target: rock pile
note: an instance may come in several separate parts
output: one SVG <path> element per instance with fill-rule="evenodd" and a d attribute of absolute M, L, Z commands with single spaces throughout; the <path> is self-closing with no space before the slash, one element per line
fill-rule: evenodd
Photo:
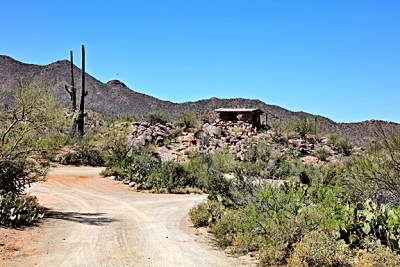
<path fill-rule="evenodd" d="M 165 125 L 158 123 L 153 126 L 146 122 L 134 122 L 132 125 L 132 129 L 131 133 L 128 137 L 128 141 L 129 140 L 134 143 L 139 145 L 143 145 L 147 143 L 153 143 L 159 146 L 164 145 L 164 142 L 169 135 L 170 132 L 176 128 L 173 124 L 168 123 Z"/>
<path fill-rule="evenodd" d="M 271 143 L 271 150 L 280 153 L 287 153 L 313 161 L 317 161 L 317 149 L 323 149 L 327 150 L 329 160 L 334 160 L 338 155 L 336 148 L 328 143 L 326 138 L 321 139 L 311 135 L 304 140 L 295 136 L 279 139 L 273 137 L 275 133 L 266 129 L 259 129 L 248 123 L 240 121 L 236 122 L 224 121 L 217 121 L 216 123 L 210 124 L 204 124 L 200 130 L 194 133 L 184 132 L 181 128 L 169 123 L 151 125 L 145 122 L 134 122 L 132 125 L 132 130 L 128 138 L 133 143 L 139 145 L 143 145 L 150 142 L 156 146 L 156 153 L 159 158 L 164 161 L 169 161 L 174 160 L 185 161 L 188 154 L 192 151 L 202 151 L 212 153 L 218 149 L 227 149 L 231 151 L 241 160 L 244 152 L 252 145 L 257 143 L 261 139 Z"/>

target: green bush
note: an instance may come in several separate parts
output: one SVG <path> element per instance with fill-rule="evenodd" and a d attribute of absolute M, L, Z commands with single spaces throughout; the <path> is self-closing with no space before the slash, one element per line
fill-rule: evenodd
<path fill-rule="evenodd" d="M 328 137 L 328 144 L 335 145 L 336 145 L 339 140 L 339 138 L 337 134 L 330 134 Z"/>
<path fill-rule="evenodd" d="M 163 112 L 159 111 L 150 111 L 147 115 L 147 121 L 152 125 L 154 125 L 158 123 L 163 124 L 167 123 L 166 116 Z"/>
<path fill-rule="evenodd" d="M 296 244 L 293 252 L 290 257 L 288 266 L 291 267 L 324 266 L 328 267 L 345 266 L 351 266 L 349 259 L 343 252 L 344 248 L 344 242 L 338 242 L 336 238 L 322 231 L 313 231 L 306 234 L 299 243 Z"/>
<path fill-rule="evenodd" d="M 180 124 L 184 126 L 186 130 L 191 129 L 198 127 L 199 123 L 196 118 L 194 113 L 192 112 L 188 113 L 185 113 L 180 116 L 177 118 L 175 123 Z"/>
<path fill-rule="evenodd" d="M 190 212 L 189 210 L 189 215 L 194 227 L 201 227 L 208 226 L 211 220 L 211 217 L 209 211 L 209 204 L 207 203 L 201 203 L 191 208 Z"/>
<path fill-rule="evenodd" d="M 386 225 L 388 232 L 389 246 L 394 250 L 399 250 L 400 248 L 400 206 L 392 208 L 388 211 Z"/>
<path fill-rule="evenodd" d="M 106 177 L 114 176 L 121 180 L 122 179 L 128 176 L 127 175 L 124 171 L 125 170 L 115 167 L 108 167 L 101 171 L 100 174 L 101 176 Z"/>
<path fill-rule="evenodd" d="M 342 184 L 349 189 L 350 196 L 359 202 L 369 198 L 379 204 L 392 203 L 398 205 L 400 204 L 400 154 L 400 133 L 388 136 L 384 136 L 375 144 L 370 147 L 361 155 L 354 155 L 347 164 L 345 171 L 342 176 Z"/>
<path fill-rule="evenodd" d="M 235 160 L 235 156 L 228 150 L 225 150 L 221 151 L 217 151 L 212 157 L 213 165 L 219 172 L 224 173 L 232 173 L 234 170 L 237 163 Z"/>
<path fill-rule="evenodd" d="M 189 156 L 189 160 L 187 163 L 183 163 L 186 173 L 186 177 L 187 185 L 191 187 L 197 187 L 201 189 L 207 189 L 209 184 L 208 182 L 209 170 L 211 163 L 212 165 L 212 160 L 210 156 L 206 154 L 195 153 L 191 153 Z"/>
<path fill-rule="evenodd" d="M 127 167 L 130 163 L 131 157 L 132 152 L 137 149 L 133 143 L 127 140 L 128 131 L 123 131 L 118 133 L 114 134 L 108 138 L 102 146 L 103 152 L 104 150 L 106 155 L 105 157 L 106 165 L 111 166 L 117 167 L 122 169 Z"/>
<path fill-rule="evenodd" d="M 0 160 L 0 190 L 6 190 L 4 191 L 9 192 L 14 196 L 19 195 L 25 189 L 25 185 L 30 183 L 29 174 L 25 168 L 25 162 L 20 162 L 9 160 Z"/>
<path fill-rule="evenodd" d="M 45 177 L 48 168 L 41 168 L 37 167 L 34 163 L 30 163 L 26 161 L 18 160 L 2 159 L 4 160 L 0 160 L 0 190 L 4 190 L 11 193 L 13 197 L 17 197 L 25 190 L 26 186 L 30 186 L 31 183 Z"/>
<path fill-rule="evenodd" d="M 160 161 L 153 156 L 149 149 L 143 148 L 133 152 L 133 153 L 130 165 L 126 168 L 129 175 L 130 179 L 140 184 L 146 184 L 151 173 L 153 171 L 157 169 L 160 163 Z"/>
<path fill-rule="evenodd" d="M 248 178 L 252 177 L 267 178 L 272 178 L 274 175 L 276 167 L 274 160 L 276 159 L 274 154 L 272 155 L 268 146 L 266 142 L 263 141 L 256 144 L 251 145 L 248 149 L 243 156 L 244 158 L 242 162 L 238 163 L 235 169 L 235 172 L 240 171 L 241 175 L 242 175 Z"/>
<path fill-rule="evenodd" d="M 101 153 L 99 149 L 87 147 L 86 146 L 82 148 L 80 148 L 76 151 L 68 152 L 65 156 L 62 163 L 66 164 L 77 165 L 77 166 L 81 165 L 98 166 L 103 166 L 105 162 Z"/>
<path fill-rule="evenodd" d="M 232 223 L 235 233 L 232 245 L 232 251 L 236 253 L 246 253 L 260 249 L 265 240 L 266 230 L 263 225 L 264 215 L 259 211 L 255 205 L 247 205 L 240 208 L 234 212 Z"/>
<path fill-rule="evenodd" d="M 330 155 L 329 151 L 325 148 L 320 148 L 316 150 L 316 156 L 319 160 L 324 161 L 330 156 Z"/>
<path fill-rule="evenodd" d="M 231 211 L 229 211 L 225 213 L 213 224 L 212 225 L 212 231 L 216 239 L 217 243 L 220 247 L 225 248 L 231 245 L 232 245 L 233 241 L 235 237 L 235 230 L 234 226 L 232 222 L 234 219 L 234 213 Z"/>
<path fill-rule="evenodd" d="M 29 225 L 36 221 L 44 216 L 44 209 L 38 205 L 36 197 L 32 196 L 26 196 L 22 197 L 14 198 L 11 192 L 7 192 L 4 190 L 0 190 L 0 225 L 6 226 L 10 226 L 15 227 L 21 225 Z"/>
<path fill-rule="evenodd" d="M 292 122 L 292 126 L 293 130 L 297 132 L 300 136 L 300 137 L 305 138 L 307 134 L 309 134 L 313 135 L 317 134 L 317 128 L 318 126 L 316 117 L 313 118 L 309 117 L 302 117 Z"/>
<path fill-rule="evenodd" d="M 147 180 L 151 187 L 157 190 L 161 188 L 167 188 L 170 193 L 172 189 L 179 188 L 183 188 L 187 185 L 186 182 L 186 174 L 185 170 L 182 165 L 176 162 L 161 162 L 157 167 L 151 170 Z"/>
<path fill-rule="evenodd" d="M 352 147 L 353 147 L 351 140 L 348 138 L 342 138 L 344 139 L 339 139 L 336 144 L 338 148 L 339 152 L 346 156 L 350 156 L 352 151 Z"/>

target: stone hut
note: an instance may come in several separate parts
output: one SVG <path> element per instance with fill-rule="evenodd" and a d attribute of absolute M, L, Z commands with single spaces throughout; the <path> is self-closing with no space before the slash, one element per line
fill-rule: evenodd
<path fill-rule="evenodd" d="M 261 116 L 264 112 L 258 108 L 254 109 L 240 109 L 224 108 L 220 108 L 215 110 L 219 115 L 219 119 L 222 121 L 232 121 L 234 122 L 241 121 L 249 123 L 258 128 L 261 124 Z"/>

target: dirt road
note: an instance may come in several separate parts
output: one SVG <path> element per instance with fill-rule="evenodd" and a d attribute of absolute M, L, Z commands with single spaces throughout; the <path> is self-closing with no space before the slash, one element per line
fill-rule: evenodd
<path fill-rule="evenodd" d="M 47 220 L 40 226 L 40 234 L 33 236 L 29 243 L 17 252 L 13 259 L 0 262 L 0 266 L 156 266 L 249 266 L 250 262 L 231 257 L 216 249 L 206 242 L 204 236 L 198 236 L 191 225 L 187 214 L 191 207 L 204 200 L 204 196 L 196 195 L 159 195 L 133 192 L 127 186 L 108 179 L 99 177 L 100 169 L 89 167 L 59 167 L 51 172 L 47 182 L 35 184 L 30 190 L 32 194 L 37 196 L 41 204 L 50 209 Z"/>

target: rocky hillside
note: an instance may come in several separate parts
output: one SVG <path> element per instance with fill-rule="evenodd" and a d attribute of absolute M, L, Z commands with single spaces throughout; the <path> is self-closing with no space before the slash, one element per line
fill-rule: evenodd
<path fill-rule="evenodd" d="M 88 74 L 86 78 L 86 87 L 89 93 L 86 99 L 87 108 L 106 115 L 117 116 L 133 114 L 138 118 L 143 118 L 152 110 L 168 113 L 170 121 L 184 112 L 195 112 L 198 118 L 206 122 L 214 122 L 217 115 L 213 109 L 224 107 L 229 108 L 260 108 L 268 114 L 268 122 L 277 121 L 284 123 L 291 119 L 306 116 L 316 116 L 307 113 L 290 111 L 274 105 L 269 105 L 259 100 L 253 100 L 241 98 L 231 99 L 224 99 L 212 98 L 193 102 L 175 103 L 158 99 L 148 95 L 136 92 L 128 88 L 123 82 L 116 80 L 109 81 L 105 84 Z M 69 105 L 69 97 L 64 88 L 70 81 L 70 62 L 66 60 L 61 60 L 45 66 L 23 63 L 15 60 L 10 57 L 0 55 L 0 103 L 13 103 L 13 92 L 18 86 L 18 79 L 31 79 L 36 78 L 47 81 L 54 85 L 56 97 L 65 105 Z M 374 132 L 381 126 L 386 132 L 392 132 L 400 130 L 400 124 L 382 121 L 369 121 L 357 123 L 337 123 L 325 117 L 317 116 L 319 123 L 319 134 L 324 135 L 336 133 L 342 136 L 347 136 L 358 142 L 371 141 L 374 137 Z M 81 70 L 75 66 L 74 70 L 75 82 L 79 91 L 81 80 Z"/>

